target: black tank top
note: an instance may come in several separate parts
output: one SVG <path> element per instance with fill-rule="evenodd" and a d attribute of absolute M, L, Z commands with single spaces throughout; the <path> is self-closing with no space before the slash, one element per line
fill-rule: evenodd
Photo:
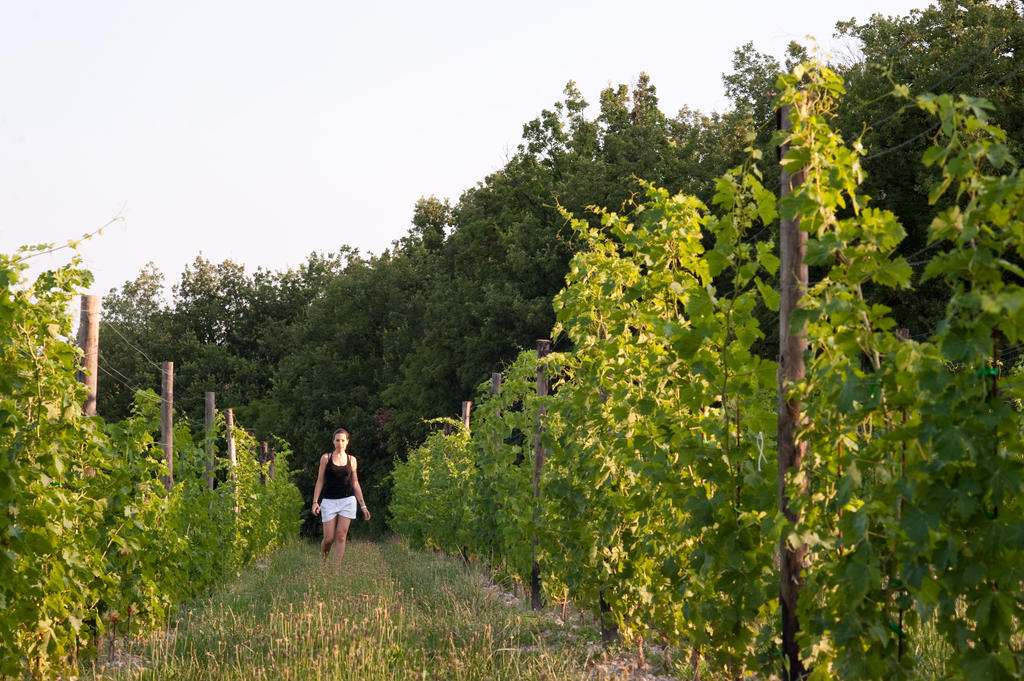
<path fill-rule="evenodd" d="M 336 465 L 333 460 L 333 455 L 329 454 L 324 473 L 324 486 L 322 492 L 322 498 L 335 499 L 350 497 L 355 495 L 353 483 L 353 472 L 351 464 L 351 456 L 346 456 L 346 462 L 344 466 Z"/>

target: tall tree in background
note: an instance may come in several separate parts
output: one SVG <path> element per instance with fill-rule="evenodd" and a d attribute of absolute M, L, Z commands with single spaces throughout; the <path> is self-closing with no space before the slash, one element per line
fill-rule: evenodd
<path fill-rule="evenodd" d="M 342 271 L 328 282 L 289 331 L 293 350 L 279 361 L 262 412 L 261 426 L 284 437 L 292 445 L 298 470 L 296 483 L 307 497 L 311 496 L 316 477 L 319 455 L 329 450 L 331 432 L 342 426 L 350 432 L 350 450 L 360 458 L 360 477 L 368 505 L 380 508 L 382 482 L 392 463 L 386 446 L 393 417 L 381 404 L 381 388 L 395 372 L 394 349 L 404 344 L 404 329 L 394 317 L 405 315 L 418 280 L 403 266 L 411 263 L 404 261 L 392 266 L 387 258 L 370 261 L 351 254 Z M 373 515 L 377 526 L 385 519 L 383 513 Z M 313 518 L 307 515 L 306 520 L 312 528 Z"/>
<path fill-rule="evenodd" d="M 921 157 L 938 131 L 936 124 L 907 100 L 887 95 L 896 85 L 915 96 L 926 92 L 967 94 L 988 99 L 995 105 L 990 120 L 1008 133 L 1008 146 L 1019 159 L 1024 148 L 1024 18 L 1019 0 L 998 3 L 978 0 L 943 0 L 923 10 L 912 10 L 907 16 L 887 17 L 876 15 L 862 24 L 852 20 L 838 24 L 838 34 L 860 42 L 861 56 L 839 71 L 847 82 L 848 106 L 840 112 L 839 123 L 845 138 L 854 139 L 860 134 L 868 153 L 863 163 L 869 179 L 864 188 L 877 206 L 894 211 L 909 233 L 899 251 L 923 272 L 923 263 L 934 255 L 927 242 L 929 190 L 938 178 L 937 170 L 910 161 Z M 916 281 L 913 296 L 875 292 L 895 311 L 894 316 L 916 336 L 929 331 L 942 315 L 943 284 L 936 280 L 922 284 Z"/>
<path fill-rule="evenodd" d="M 164 277 L 151 261 L 143 268 L 135 279 L 111 291 L 102 298 L 97 412 L 108 420 L 120 420 L 130 415 L 135 391 L 148 389 L 159 393 L 161 377 L 159 364 L 169 351 L 177 355 L 176 340 L 170 330 L 170 312 L 165 300 Z"/>
<path fill-rule="evenodd" d="M 196 260 L 183 275 L 169 304 L 162 300 L 162 278 L 152 267 L 104 300 L 105 314 L 125 337 L 104 333 L 101 353 L 100 414 L 125 415 L 128 388 L 158 387 L 159 373 L 138 351 L 156 361 L 175 360 L 179 399 L 197 420 L 204 390 L 218 391 L 218 404 L 231 404 L 262 440 L 277 435 L 294 445 L 303 493 L 311 494 L 316 457 L 329 445 L 329 434 L 342 425 L 352 432 L 353 449 L 364 462 L 367 497 L 378 506 L 386 499 L 385 473 L 427 434 L 426 419 L 454 414 L 482 381 L 550 332 L 555 320 L 551 299 L 564 287 L 568 261 L 579 247 L 559 208 L 595 221 L 587 206 L 600 205 L 628 214 L 645 180 L 712 204 L 715 179 L 745 159 L 748 147 L 761 150 L 767 188 L 777 187 L 772 96 L 777 75 L 807 55 L 803 47 L 792 45 L 783 64 L 747 44 L 735 50 L 732 72 L 723 78 L 731 109 L 709 114 L 684 108 L 670 117 L 660 110 L 655 86 L 642 73 L 635 84 L 610 87 L 600 93 L 595 111 L 571 81 L 558 102 L 524 125 L 522 143 L 504 166 L 464 192 L 455 204 L 430 197 L 415 204 L 409 233 L 382 254 L 364 257 L 346 248 L 331 256 L 313 256 L 296 271 L 247 275 L 241 265 Z M 839 35 L 862 46 L 840 65 L 853 104 L 839 114 L 845 139 L 863 138 L 873 204 L 893 210 L 911 234 L 901 247 L 911 263 L 927 260 L 923 218 L 931 176 L 916 162 L 929 140 L 929 123 L 891 94 L 896 84 L 915 94 L 924 90 L 965 91 L 991 98 L 998 107 L 992 118 L 1009 132 L 1011 149 L 1019 153 L 1024 145 L 1024 30 L 1019 0 L 1000 3 L 944 0 L 934 7 L 902 16 L 839 23 Z M 868 291 L 894 309 L 894 317 L 917 334 L 941 317 L 927 296 Z M 759 310 L 766 341 L 754 351 L 771 356 L 777 333 L 772 312 Z"/>
<path fill-rule="evenodd" d="M 204 392 L 216 391 L 219 403 L 240 409 L 266 395 L 275 366 L 291 348 L 287 341 L 288 330 L 340 267 L 340 256 L 311 255 L 300 269 L 274 273 L 259 269 L 251 277 L 245 273 L 244 266 L 228 261 L 215 264 L 199 256 L 183 273 L 180 281 L 172 287 L 172 301 L 165 300 L 164 277 L 150 262 L 135 280 L 113 290 L 103 298 L 102 315 L 107 329 L 101 330 L 100 389 L 99 413 L 110 421 L 127 416 L 135 389 L 160 389 L 160 362 L 175 361 L 177 407 L 198 421 L 202 420 Z"/>

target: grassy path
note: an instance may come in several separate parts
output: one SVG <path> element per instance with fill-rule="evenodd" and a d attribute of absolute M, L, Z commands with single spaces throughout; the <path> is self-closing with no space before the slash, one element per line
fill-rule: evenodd
<path fill-rule="evenodd" d="M 566 628 L 556 621 L 507 606 L 486 589 L 482 579 L 444 556 L 408 551 L 399 544 L 352 541 L 349 545 L 340 574 L 332 574 L 321 565 L 314 545 L 296 543 L 276 553 L 264 563 L 247 570 L 240 579 L 184 612 L 171 635 L 130 647 L 91 675 L 96 679 L 197 679 L 261 681 L 265 679 L 386 681 L 412 679 L 502 680 L 507 679 L 565 680 L 586 678 L 588 640 L 594 640 L 596 632 Z"/>

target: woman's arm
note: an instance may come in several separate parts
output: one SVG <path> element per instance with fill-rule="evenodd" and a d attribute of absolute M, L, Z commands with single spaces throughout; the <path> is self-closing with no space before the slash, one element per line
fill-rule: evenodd
<path fill-rule="evenodd" d="M 353 487 L 357 501 L 363 512 L 365 521 L 370 519 L 370 512 L 364 501 L 362 490 L 358 480 L 357 471 L 357 461 L 355 457 L 349 455 L 352 464 L 353 480 Z"/>
<path fill-rule="evenodd" d="M 313 497 L 312 511 L 313 515 L 318 515 L 320 510 L 320 506 L 318 502 L 323 485 L 324 473 L 326 465 L 328 454 L 323 454 L 321 458 L 319 465 L 318 475 L 314 490 Z"/>

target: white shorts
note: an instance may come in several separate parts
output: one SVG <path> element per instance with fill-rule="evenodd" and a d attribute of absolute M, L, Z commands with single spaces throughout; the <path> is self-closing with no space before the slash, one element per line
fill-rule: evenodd
<path fill-rule="evenodd" d="M 345 497 L 346 498 L 334 499 L 325 498 L 321 501 L 320 512 L 322 522 L 325 523 L 333 519 L 339 515 L 351 519 L 356 519 L 357 504 L 355 496 Z"/>

